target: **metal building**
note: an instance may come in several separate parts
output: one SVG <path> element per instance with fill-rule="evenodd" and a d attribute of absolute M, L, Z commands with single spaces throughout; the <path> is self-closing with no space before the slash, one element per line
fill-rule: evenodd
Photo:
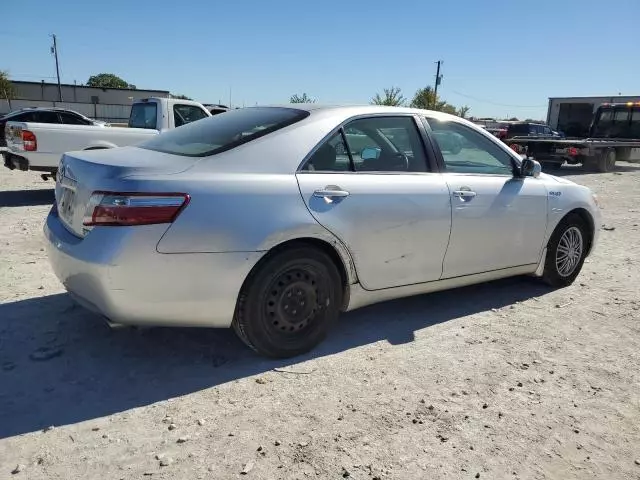
<path fill-rule="evenodd" d="M 61 84 L 63 101 L 59 102 L 59 93 L 57 83 L 19 81 L 12 81 L 15 91 L 14 97 L 10 102 L 0 96 L 0 115 L 16 109 L 32 107 L 58 107 L 72 109 L 89 117 L 112 122 L 127 122 L 132 102 L 142 98 L 154 97 L 169 98 L 171 92 L 164 90 L 101 88 L 69 84 Z"/>
<path fill-rule="evenodd" d="M 552 129 L 564 132 L 566 136 L 581 137 L 587 137 L 594 112 L 601 105 L 605 103 L 617 103 L 636 102 L 640 101 L 640 95 L 637 96 L 604 96 L 582 97 L 550 97 L 547 116 L 547 123 Z"/>

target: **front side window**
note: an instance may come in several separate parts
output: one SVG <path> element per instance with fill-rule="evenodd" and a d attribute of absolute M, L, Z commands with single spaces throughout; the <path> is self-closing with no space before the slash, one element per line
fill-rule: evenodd
<path fill-rule="evenodd" d="M 446 172 L 472 174 L 513 175 L 513 158 L 492 140 L 464 125 L 451 121 L 442 121 L 431 118 L 427 120 L 435 140 L 442 154 Z"/>
<path fill-rule="evenodd" d="M 138 103 L 133 105 L 131 111 L 128 128 L 157 129 L 157 106 L 155 102 L 150 102 L 148 103 Z"/>
<path fill-rule="evenodd" d="M 297 122 L 307 117 L 309 112 L 293 108 L 277 107 L 251 107 L 229 111 L 222 115 L 216 115 L 163 133 L 139 145 L 142 148 L 176 155 L 198 157 L 213 155 L 251 141 Z"/>
<path fill-rule="evenodd" d="M 302 170 L 315 171 L 395 172 L 423 172 L 427 170 L 426 156 L 421 138 L 413 117 L 406 116 L 396 117 L 378 116 L 354 120 L 350 122 L 320 146 L 304 166 Z"/>
<path fill-rule="evenodd" d="M 204 111 L 200 108 L 196 106 L 190 105 L 185 105 L 177 104 L 173 106 L 174 115 L 174 119 L 175 127 L 177 127 L 208 117 Z"/>

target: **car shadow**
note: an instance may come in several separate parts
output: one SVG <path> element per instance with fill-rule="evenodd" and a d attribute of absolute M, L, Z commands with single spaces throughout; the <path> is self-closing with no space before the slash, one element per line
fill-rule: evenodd
<path fill-rule="evenodd" d="M 66 293 L 1 304 L 0 310 L 0 439 L 52 426 L 59 426 L 97 418 L 212 387 L 234 380 L 266 372 L 278 367 L 290 367 L 303 361 L 339 353 L 383 340 L 398 346 L 413 341 L 415 332 L 430 326 L 472 314 L 502 307 L 548 293 L 550 289 L 528 278 L 515 278 L 475 286 L 392 301 L 344 314 L 327 340 L 313 351 L 297 358 L 285 360 L 270 360 L 259 356 L 243 346 L 230 329 L 110 329 L 96 316 L 75 305 Z"/>
<path fill-rule="evenodd" d="M 0 207 L 19 207 L 28 206 L 51 205 L 55 202 L 54 193 L 54 189 L 26 189 L 24 190 L 20 190 L 0 191 Z"/>

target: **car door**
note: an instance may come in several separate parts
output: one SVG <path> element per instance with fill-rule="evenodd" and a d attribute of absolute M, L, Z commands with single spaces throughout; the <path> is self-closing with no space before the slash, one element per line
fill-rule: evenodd
<path fill-rule="evenodd" d="M 416 116 L 409 115 L 361 117 L 348 122 L 315 148 L 297 174 L 301 194 L 310 212 L 317 221 L 345 244 L 352 256 L 360 283 L 366 289 L 373 290 L 437 280 L 442 276 L 442 263 L 448 243 L 451 223 L 451 208 L 448 188 L 442 175 L 432 171 L 423 140 L 424 127 Z"/>
<path fill-rule="evenodd" d="M 450 191 L 452 203 L 452 222 L 451 237 L 443 265 L 443 279 L 485 272 L 512 267 L 538 263 L 542 250 L 547 220 L 547 190 L 541 179 L 531 177 L 521 178 L 513 175 L 513 163 L 515 159 L 505 146 L 459 121 L 441 121 L 430 117 L 427 121 L 441 155 L 441 167 Z M 460 143 L 442 141 L 448 136 L 457 136 Z"/>

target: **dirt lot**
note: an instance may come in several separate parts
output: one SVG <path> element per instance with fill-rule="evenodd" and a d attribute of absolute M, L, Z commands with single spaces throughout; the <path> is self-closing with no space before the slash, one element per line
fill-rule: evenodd
<path fill-rule="evenodd" d="M 59 479 L 221 479 L 338 478 L 371 479 L 507 478 L 522 479 L 640 479 L 640 166 L 623 164 L 615 174 L 586 174 L 566 167 L 560 174 L 593 188 L 601 196 L 605 226 L 597 249 L 572 287 L 554 292 L 529 279 L 517 279 L 386 303 L 347 314 L 327 342 L 311 354 L 293 361 L 274 362 L 259 358 L 242 346 L 230 331 L 171 329 L 110 331 L 97 317 L 72 304 L 49 269 L 43 248 L 42 223 L 53 197 L 51 186 L 34 174 L 0 171 L 0 478 Z"/>

